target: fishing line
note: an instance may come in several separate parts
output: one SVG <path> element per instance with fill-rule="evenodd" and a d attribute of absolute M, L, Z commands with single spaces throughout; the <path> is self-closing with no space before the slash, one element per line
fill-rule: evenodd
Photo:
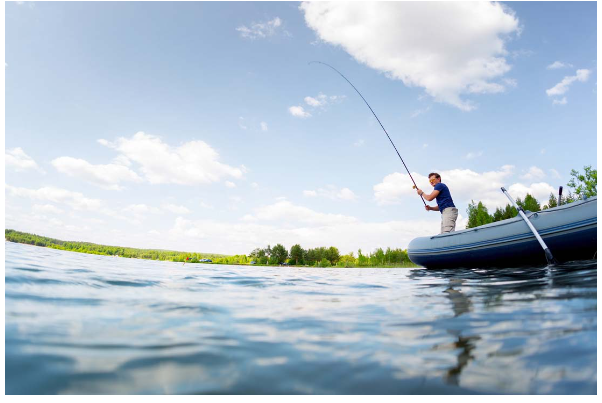
<path fill-rule="evenodd" d="M 317 63 L 322 64 L 332 69 L 347 81 L 360 96 L 364 101 L 375 117 L 391 143 L 400 159 L 405 168 L 413 183 L 415 188 L 417 188 L 416 182 L 414 180 L 411 174 L 404 161 L 392 140 L 388 133 L 379 119 L 369 104 L 363 96 L 351 82 L 340 72 L 337 69 L 326 63 L 318 61 L 312 61 L 307 64 Z M 422 195 L 420 195 L 421 199 L 426 207 L 426 203 Z"/>

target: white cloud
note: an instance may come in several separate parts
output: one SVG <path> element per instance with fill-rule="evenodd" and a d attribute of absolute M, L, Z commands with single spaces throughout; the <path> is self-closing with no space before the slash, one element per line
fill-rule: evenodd
<path fill-rule="evenodd" d="M 105 139 L 98 139 L 97 142 L 102 145 L 109 147 L 114 147 L 114 144 Z"/>
<path fill-rule="evenodd" d="M 526 49 L 518 49 L 520 50 L 515 50 L 511 52 L 511 54 L 512 58 L 516 59 L 520 57 L 529 57 L 533 55 L 534 53 L 533 51 Z"/>
<path fill-rule="evenodd" d="M 505 78 L 501 80 L 509 87 L 516 87 L 518 86 L 518 82 L 516 79 L 510 78 Z"/>
<path fill-rule="evenodd" d="M 354 192 L 347 188 L 343 188 L 339 190 L 338 190 L 336 194 L 336 198 L 338 199 L 345 200 L 354 200 L 358 197 L 354 194 Z"/>
<path fill-rule="evenodd" d="M 177 214 L 189 214 L 191 211 L 187 208 L 185 206 L 170 204 L 164 204 L 162 207 L 163 209 L 171 212 Z M 205 203 L 200 203 L 203 204 Z"/>
<path fill-rule="evenodd" d="M 229 188 L 235 188 L 236 186 L 236 184 L 230 181 L 225 181 L 225 186 Z"/>
<path fill-rule="evenodd" d="M 119 164 L 94 165 L 84 160 L 70 157 L 60 157 L 55 159 L 50 163 L 60 172 L 78 178 L 106 189 L 115 190 L 119 190 L 124 188 L 118 184 L 122 182 L 140 182 L 143 180 L 137 174 L 126 166 Z"/>
<path fill-rule="evenodd" d="M 442 182 L 448 185 L 456 205 L 467 205 L 471 200 L 481 201 L 490 209 L 504 206 L 509 202 L 500 189 L 503 186 L 511 192 L 513 196 L 524 198 L 528 189 L 533 196 L 541 200 L 548 197 L 549 189 L 553 189 L 551 185 L 542 182 L 529 185 L 518 183 L 508 185 L 514 172 L 514 166 L 506 165 L 499 170 L 480 173 L 467 169 L 456 169 L 438 172 L 442 178 Z M 380 205 L 399 204 L 403 201 L 413 198 L 419 199 L 408 175 L 396 172 L 385 177 L 382 182 L 373 187 L 375 200 Z M 432 188 L 426 176 L 413 172 L 412 176 L 420 189 L 430 193 Z"/>
<path fill-rule="evenodd" d="M 153 214 L 157 214 L 161 212 L 158 208 L 145 205 L 146 204 L 132 204 L 123 209 L 124 213 L 129 213 L 141 216 L 147 214 L 151 213 Z"/>
<path fill-rule="evenodd" d="M 129 160 L 139 164 L 140 171 L 148 182 L 155 184 L 173 183 L 183 185 L 209 184 L 220 181 L 225 177 L 242 178 L 243 170 L 219 162 L 219 153 L 203 141 L 190 141 L 177 147 L 173 147 L 163 142 L 160 137 L 138 132 L 131 138 L 119 138 L 113 143 L 106 142 L 108 146 L 114 148 Z"/>
<path fill-rule="evenodd" d="M 574 76 L 565 76 L 562 81 L 546 91 L 547 96 L 554 96 L 561 95 L 567 92 L 571 84 L 576 81 L 585 82 L 587 81 L 592 71 L 585 69 L 579 69 Z"/>
<path fill-rule="evenodd" d="M 248 127 L 246 126 L 244 122 L 244 118 L 243 117 L 239 117 L 238 123 L 240 128 L 243 130 L 247 130 Z"/>
<path fill-rule="evenodd" d="M 307 96 L 303 99 L 310 109 L 315 111 L 317 109 L 324 110 L 329 105 L 343 101 L 346 97 L 342 95 L 340 97 L 339 95 L 329 96 L 320 92 L 316 97 Z M 306 110 L 301 106 L 293 106 L 289 107 L 289 111 L 293 116 L 305 118 L 312 116 L 310 112 Z"/>
<path fill-rule="evenodd" d="M 545 177 L 545 174 L 543 170 L 537 167 L 534 166 L 530 167 L 527 173 L 519 177 L 522 179 L 528 180 L 532 180 L 541 179 Z"/>
<path fill-rule="evenodd" d="M 439 216 L 426 214 L 423 220 L 378 222 L 363 222 L 353 217 L 335 214 L 322 213 L 284 201 L 279 201 L 271 205 L 261 207 L 253 214 L 246 214 L 239 223 L 227 223 L 208 220 L 193 221 L 178 217 L 169 233 L 173 240 L 179 240 L 180 244 L 187 242 L 192 245 L 198 245 L 199 240 L 203 240 L 203 244 L 212 245 L 212 250 L 225 252 L 248 253 L 255 248 L 280 243 L 288 248 L 298 242 L 305 248 L 312 248 L 320 246 L 336 246 L 342 253 L 355 252 L 361 247 L 366 254 L 378 247 L 386 248 L 388 246 L 406 248 L 410 240 L 418 236 L 438 234 L 440 225 Z"/>
<path fill-rule="evenodd" d="M 306 112 L 302 106 L 292 106 L 288 109 L 291 114 L 292 115 L 296 117 L 306 118 L 311 116 L 310 112 Z"/>
<path fill-rule="evenodd" d="M 60 214 L 64 212 L 65 211 L 53 205 L 49 204 L 39 205 L 40 204 L 36 204 L 32 207 L 32 211 L 35 213 L 44 214 Z"/>
<path fill-rule="evenodd" d="M 333 185 L 328 185 L 324 188 L 320 188 L 316 190 L 307 190 L 303 191 L 304 196 L 311 197 L 321 196 L 333 200 L 345 200 L 349 201 L 356 200 L 357 196 L 348 188 L 342 188 L 340 189 Z"/>
<path fill-rule="evenodd" d="M 20 6 L 25 5 L 30 9 L 36 8 L 35 7 L 35 2 L 31 1 L 16 1 L 16 5 Z"/>
<path fill-rule="evenodd" d="M 123 155 L 119 155 L 112 160 L 113 164 L 126 166 L 128 167 L 132 165 L 130 160 L 126 157 Z"/>
<path fill-rule="evenodd" d="M 481 151 L 477 151 L 479 152 L 470 152 L 466 155 L 466 159 L 473 159 L 479 157 L 483 155 L 483 152 Z"/>
<path fill-rule="evenodd" d="M 339 214 L 329 214 L 316 212 L 306 207 L 295 205 L 286 200 L 280 200 L 273 204 L 256 209 L 253 218 L 260 221 L 265 222 L 294 223 L 317 225 L 328 225 L 345 223 L 346 224 L 357 222 L 356 218 Z"/>
<path fill-rule="evenodd" d="M 410 116 L 411 118 L 415 118 L 419 116 L 428 112 L 431 108 L 431 106 L 429 106 L 427 107 L 422 109 L 418 109 L 412 112 Z"/>
<path fill-rule="evenodd" d="M 215 208 L 213 206 L 208 204 L 204 202 L 201 202 L 200 201 L 199 206 L 203 208 L 211 209 Z"/>
<path fill-rule="evenodd" d="M 561 177 L 561 176 L 557 170 L 553 169 L 549 169 L 550 173 L 551 173 L 553 178 L 558 179 L 562 178 Z"/>
<path fill-rule="evenodd" d="M 325 105 L 327 101 L 327 97 L 323 94 L 320 94 L 315 98 L 308 96 L 304 98 L 305 102 L 310 106 L 315 107 L 319 107 Z"/>
<path fill-rule="evenodd" d="M 68 206 L 75 210 L 101 214 L 121 220 L 130 221 L 128 222 L 138 224 L 136 219 L 117 213 L 115 209 L 108 208 L 102 200 L 85 197 L 82 193 L 70 191 L 65 189 L 49 186 L 44 187 L 37 189 L 32 189 L 17 187 L 5 184 L 5 188 L 9 196 L 27 198 L 36 201 L 44 201 L 58 204 L 62 207 Z"/>
<path fill-rule="evenodd" d="M 44 172 L 31 157 L 24 152 L 22 148 L 18 147 L 11 149 L 5 149 L 5 165 L 14 169 L 14 170 L 19 172 L 24 171 L 31 169 L 44 173 Z"/>
<path fill-rule="evenodd" d="M 273 19 L 265 22 L 254 23 L 249 27 L 243 25 L 236 28 L 236 31 L 240 32 L 241 37 L 251 39 L 265 38 L 276 35 L 279 31 L 282 26 L 282 21 L 278 16 Z M 285 31 L 286 35 L 289 33 Z"/>
<path fill-rule="evenodd" d="M 552 69 L 571 68 L 574 66 L 571 64 L 566 63 L 558 61 L 556 61 L 546 67 L 546 69 L 552 70 Z"/>
<path fill-rule="evenodd" d="M 268 131 L 268 126 L 266 122 L 261 122 L 260 124 L 262 132 L 263 131 Z"/>
<path fill-rule="evenodd" d="M 514 184 L 508 187 L 508 191 L 513 198 L 515 199 L 519 197 L 523 199 L 528 192 L 530 194 L 541 202 L 547 201 L 550 194 L 555 192 L 555 188 L 549 184 L 544 182 L 540 182 L 538 183 L 534 183 L 528 186 L 523 184 L 519 183 Z"/>
<path fill-rule="evenodd" d="M 504 90 L 504 85 L 493 81 L 509 71 L 510 67 L 506 61 L 505 41 L 510 34 L 519 33 L 519 23 L 513 12 L 506 6 L 499 3 L 483 2 L 304 2 L 300 7 L 304 12 L 307 25 L 314 30 L 323 41 L 340 46 L 358 61 L 376 70 L 385 72 L 392 78 L 402 80 L 405 85 L 421 87 L 437 101 L 453 105 L 463 110 L 475 109 L 473 103 L 461 98 L 462 93 L 496 93 Z"/>
<path fill-rule="evenodd" d="M 6 184 L 5 188 L 11 196 L 23 197 L 35 200 L 48 201 L 56 203 L 60 205 L 67 205 L 76 210 L 99 211 L 104 208 L 104 204 L 101 200 L 88 198 L 84 197 L 84 195 L 78 192 L 74 192 L 63 189 L 50 186 L 41 188 L 36 190 L 16 187 Z"/>
<path fill-rule="evenodd" d="M 553 101 L 553 105 L 566 105 L 568 102 L 566 97 L 561 98 L 563 99 L 554 99 Z"/>
<path fill-rule="evenodd" d="M 364 145 L 365 141 L 362 139 L 360 139 L 354 143 L 352 144 L 356 147 L 359 147 Z"/>

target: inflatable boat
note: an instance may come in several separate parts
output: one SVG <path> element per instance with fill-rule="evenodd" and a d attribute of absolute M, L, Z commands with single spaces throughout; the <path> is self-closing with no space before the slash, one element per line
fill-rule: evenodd
<path fill-rule="evenodd" d="M 459 268 L 520 267 L 546 264 L 546 257 L 544 251 L 525 221 L 519 215 L 513 218 L 473 228 L 427 237 L 413 239 L 408 246 L 408 255 L 411 261 L 418 265 L 428 268 Z M 595 258 L 597 251 L 597 196 L 537 212 L 524 212 L 558 262 Z"/>

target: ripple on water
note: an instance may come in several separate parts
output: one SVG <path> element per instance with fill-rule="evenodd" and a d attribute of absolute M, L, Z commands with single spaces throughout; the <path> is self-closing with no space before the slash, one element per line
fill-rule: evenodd
<path fill-rule="evenodd" d="M 363 269 L 214 266 L 194 270 L 179 263 L 146 261 L 45 250 L 34 246 L 6 243 L 5 274 L 5 386 L 7 394 L 211 393 L 316 394 L 466 394 L 477 393 L 514 394 L 543 393 L 596 394 L 597 381 L 597 260 L 550 267 L 486 270 Z"/>
<path fill-rule="evenodd" d="M 50 297 L 46 296 L 23 293 L 10 292 L 6 291 L 5 296 L 6 300 L 12 299 L 13 300 L 28 300 L 41 303 L 50 303 L 62 305 L 72 305 L 76 306 L 81 305 L 89 306 L 102 304 L 103 300 L 96 298 L 85 298 L 63 297 Z"/>
<path fill-rule="evenodd" d="M 155 286 L 161 283 L 157 281 L 137 281 L 115 280 L 109 280 L 97 279 L 106 284 L 111 286 L 130 287 L 150 287 Z"/>

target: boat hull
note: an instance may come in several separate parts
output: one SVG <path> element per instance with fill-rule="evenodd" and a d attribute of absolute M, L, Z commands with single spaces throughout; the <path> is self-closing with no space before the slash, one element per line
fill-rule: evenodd
<path fill-rule="evenodd" d="M 423 237 L 412 240 L 408 247 L 408 257 L 416 264 L 429 268 L 519 267 L 524 266 L 543 265 L 547 264 L 544 252 L 525 222 L 518 216 L 514 218 L 471 229 L 428 237 Z M 527 212 L 527 215 L 556 259 L 561 262 L 584 259 L 593 259 L 597 249 L 597 196 L 589 199 L 534 213 Z"/>

